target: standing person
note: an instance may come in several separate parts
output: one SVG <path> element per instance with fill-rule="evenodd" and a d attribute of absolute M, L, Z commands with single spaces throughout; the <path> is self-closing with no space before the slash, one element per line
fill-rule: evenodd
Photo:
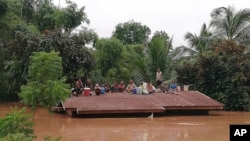
<path fill-rule="evenodd" d="M 160 68 L 158 68 L 156 74 L 156 81 L 157 89 L 161 89 L 160 88 L 162 82 L 163 76 L 161 70 L 160 72 Z"/>

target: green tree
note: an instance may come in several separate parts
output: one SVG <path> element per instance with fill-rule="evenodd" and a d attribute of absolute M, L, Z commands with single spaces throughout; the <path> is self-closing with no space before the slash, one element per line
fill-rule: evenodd
<path fill-rule="evenodd" d="M 249 58 L 243 52 L 246 47 L 241 45 L 234 41 L 224 41 L 216 44 L 215 51 L 205 55 L 201 55 L 192 63 L 186 64 L 176 70 L 177 74 L 177 78 L 178 82 L 185 84 L 190 84 L 194 90 L 198 90 L 219 101 L 225 104 L 224 108 L 227 110 L 248 111 L 250 110 L 250 88 L 247 84 L 246 72 L 249 72 Z"/>
<path fill-rule="evenodd" d="M 21 97 L 22 102 L 32 107 L 32 110 L 35 110 L 37 106 L 41 105 L 48 108 L 49 112 L 50 111 L 52 106 L 54 106 L 60 102 L 60 100 L 64 100 L 68 97 L 70 93 L 70 89 L 69 85 L 64 83 L 66 80 L 66 78 L 62 76 L 63 72 L 62 63 L 62 58 L 57 55 L 60 53 L 56 52 L 53 51 L 49 53 L 40 52 L 36 52 L 32 57 L 31 55 L 31 60 L 29 68 L 27 85 L 23 85 L 21 88 L 20 99 Z"/>
<path fill-rule="evenodd" d="M 56 10 L 56 7 L 52 4 L 50 0 L 43 0 L 38 2 L 36 6 L 37 7 L 36 10 L 35 16 L 33 20 L 33 21 L 38 27 L 40 31 L 51 30 L 55 29 L 57 24 L 55 23 L 57 23 L 56 19 L 58 18 L 58 14 Z M 62 16 L 59 18 L 63 18 L 63 14 Z"/>
<path fill-rule="evenodd" d="M 84 6 L 79 9 L 78 10 L 77 4 L 69 0 L 66 0 L 67 6 L 64 10 L 65 14 L 65 18 L 66 18 L 64 26 L 66 31 L 66 32 L 71 33 L 73 29 L 74 29 L 80 25 L 84 22 L 86 22 L 88 25 L 90 21 L 89 20 L 87 17 L 86 13 L 84 12 L 85 8 Z"/>
<path fill-rule="evenodd" d="M 0 86 L 1 92 L 0 94 L 1 100 L 18 100 L 18 94 L 20 91 L 20 86 L 27 83 L 27 77 L 29 60 L 32 53 L 42 51 L 49 52 L 52 50 L 59 51 L 63 61 L 63 71 L 68 77 L 70 80 L 78 72 L 89 73 L 94 66 L 94 60 L 91 49 L 87 49 L 84 45 L 92 42 L 95 44 L 98 36 L 90 30 L 82 31 L 78 34 L 71 35 L 71 31 L 84 22 L 89 23 L 85 12 L 84 11 L 84 7 L 78 9 L 77 5 L 71 1 L 67 1 L 67 6 L 64 8 L 58 8 L 49 0 L 1 0 L 0 3 L 0 28 L 0 46 L 1 50 L 0 65 L 0 82 L 2 85 Z"/>
<path fill-rule="evenodd" d="M 225 7 L 221 7 L 214 9 L 211 13 L 211 17 L 210 26 L 214 28 L 213 33 L 215 35 L 220 38 L 228 40 L 234 40 L 247 45 L 249 44 L 250 32 L 250 11 L 249 9 L 245 9 L 237 11 L 236 11 L 234 7 L 228 6 L 227 8 Z"/>
<path fill-rule="evenodd" d="M 150 28 L 145 25 L 143 25 L 140 23 L 136 22 L 132 20 L 124 23 L 118 23 L 120 24 L 116 25 L 115 30 L 113 33 L 112 37 L 114 37 L 118 39 L 125 44 L 143 44 L 148 41 L 149 37 L 149 36 L 151 33 L 151 32 Z"/>
<path fill-rule="evenodd" d="M 126 45 L 123 50 L 123 62 L 119 64 L 124 64 L 124 68 L 128 70 L 129 73 L 128 78 L 131 79 L 131 77 L 138 86 L 142 81 L 147 82 L 152 81 L 150 82 L 155 82 L 155 74 L 158 67 L 160 67 L 164 74 L 165 79 L 170 77 L 172 69 L 171 62 L 170 52 L 172 49 L 172 38 L 170 39 L 167 33 L 163 31 L 157 31 L 154 35 L 151 40 L 148 44 L 140 44 Z"/>
<path fill-rule="evenodd" d="M 35 8 L 37 1 L 35 0 L 22 0 L 20 5 L 21 5 L 21 10 L 20 10 L 21 12 L 20 17 L 26 21 L 29 22 L 31 22 L 34 17 L 35 12 L 36 12 Z"/>
<path fill-rule="evenodd" d="M 116 68 L 121 58 L 122 54 L 122 49 L 123 45 L 122 44 L 119 40 L 115 38 L 110 38 L 112 39 L 101 39 L 97 41 L 96 48 L 97 64 L 101 71 L 103 76 L 106 76 L 107 72 L 112 68 Z"/>
<path fill-rule="evenodd" d="M 80 32 L 74 33 L 73 32 L 71 36 L 75 43 L 75 44 L 83 46 L 88 45 L 92 45 L 92 47 L 95 47 L 95 45 L 98 39 L 98 35 L 97 34 L 94 30 L 90 29 L 86 29 L 88 28 L 82 26 L 80 30 L 78 31 Z"/>
<path fill-rule="evenodd" d="M 205 23 L 204 23 L 201 28 L 199 35 L 193 34 L 189 32 L 185 34 L 185 40 L 187 40 L 190 48 L 194 50 L 194 51 L 198 53 L 195 54 L 202 54 L 206 51 L 207 51 L 210 44 L 210 47 L 213 40 L 212 35 L 212 34 L 207 27 Z M 193 54 L 192 51 L 189 53 Z"/>
<path fill-rule="evenodd" d="M 15 108 L 12 108 L 10 113 L 8 113 L 5 117 L 1 118 L 0 119 L 0 129 L 3 129 L 1 130 L 0 131 L 0 141 L 31 141 L 37 138 L 36 137 L 34 134 L 34 128 L 33 130 L 34 123 L 30 120 L 32 119 L 32 115 L 28 114 L 25 107 L 23 108 L 13 107 Z M 51 136 L 47 135 L 44 139 L 46 141 L 58 141 L 62 138 L 61 137 L 53 138 Z"/>
<path fill-rule="evenodd" d="M 170 37 L 163 31 L 159 31 L 155 33 L 151 40 L 149 44 L 148 55 L 145 56 L 149 56 L 150 64 L 151 69 L 150 67 L 151 72 L 155 72 L 153 74 L 153 76 L 151 76 L 151 79 L 155 80 L 155 73 L 157 69 L 158 68 L 162 69 L 161 70 L 165 75 L 170 74 L 171 70 L 171 59 L 169 55 L 171 50 L 173 49 L 172 46 L 172 38 L 168 38 Z"/>
<path fill-rule="evenodd" d="M 84 13 L 85 8 L 84 6 L 79 9 L 78 8 L 77 4 L 73 2 L 70 0 L 66 0 L 67 7 L 63 8 L 58 8 L 50 1 L 52 0 L 41 0 L 43 1 L 38 1 L 35 5 L 36 8 L 35 11 L 32 22 L 36 24 L 41 32 L 59 29 L 64 29 L 69 36 L 73 30 L 80 25 L 85 22 L 85 23 L 89 23 L 90 22 L 85 12 Z"/>
<path fill-rule="evenodd" d="M 0 0 L 0 16 L 4 15 L 6 13 L 7 9 L 7 4 L 5 0 Z"/>
<path fill-rule="evenodd" d="M 124 53 L 123 57 L 124 59 L 125 68 L 127 68 L 130 75 L 129 75 L 128 79 L 130 79 L 132 78 L 137 85 L 138 85 L 142 82 L 148 82 L 151 80 L 152 76 L 151 67 L 150 68 L 151 60 L 150 55 L 146 53 L 148 53 L 148 49 L 146 45 L 147 44 L 142 45 L 138 44 L 134 45 L 129 45 L 124 48 Z M 127 80 L 127 81 L 128 82 L 130 80 Z"/>
<path fill-rule="evenodd" d="M 25 140 L 30 141 L 37 137 L 34 135 L 34 131 L 33 128 L 34 124 L 30 121 L 32 117 L 31 115 L 25 113 L 26 109 L 27 108 L 23 108 L 20 110 L 16 107 L 14 108 L 13 108 L 11 112 L 6 115 L 5 117 L 1 118 L 0 119 L 0 129 L 2 129 L 0 132 L 0 140 L 4 140 L 2 141 L 9 140 L 14 140 L 12 141 L 21 140 Z"/>
<path fill-rule="evenodd" d="M 177 47 L 173 50 L 172 55 L 174 59 L 177 63 L 175 64 L 180 65 L 182 65 L 188 61 L 190 61 L 191 64 L 193 60 L 194 61 L 197 61 L 195 60 L 199 55 L 203 55 L 209 51 L 211 51 L 211 47 L 213 46 L 216 41 L 216 38 L 214 38 L 211 31 L 209 31 L 209 29 L 205 23 L 204 23 L 201 28 L 199 35 L 195 34 L 196 33 L 192 34 L 191 32 L 187 32 L 184 37 L 185 41 L 186 39 L 188 43 L 188 46 L 181 46 Z"/>

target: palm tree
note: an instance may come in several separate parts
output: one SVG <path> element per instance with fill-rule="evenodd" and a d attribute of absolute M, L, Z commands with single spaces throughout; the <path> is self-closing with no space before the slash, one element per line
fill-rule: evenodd
<path fill-rule="evenodd" d="M 151 62 L 151 72 L 156 72 L 157 68 L 160 68 L 163 73 L 168 74 L 171 70 L 171 58 L 169 55 L 170 53 L 173 49 L 172 45 L 172 41 L 173 37 L 169 38 L 169 37 L 166 32 L 162 31 L 157 31 L 152 38 L 149 44 L 147 52 L 150 58 Z M 166 77 L 168 77 L 167 75 Z"/>
<path fill-rule="evenodd" d="M 164 31 L 156 31 L 154 35 L 151 39 L 149 43 L 145 43 L 142 52 L 142 54 L 132 54 L 130 51 L 131 58 L 134 58 L 129 62 L 132 63 L 134 67 L 135 66 L 133 69 L 133 73 L 134 81 L 137 83 L 144 81 L 152 81 L 154 84 L 155 76 L 155 75 L 157 68 L 160 68 L 164 75 L 165 79 L 170 77 L 171 73 L 170 73 L 173 68 L 172 67 L 171 62 L 172 64 L 170 53 L 172 49 L 172 41 L 173 37 L 169 38 L 168 34 Z"/>
<path fill-rule="evenodd" d="M 224 7 L 220 7 L 215 9 L 211 12 L 211 18 L 210 25 L 213 29 L 214 27 L 213 31 L 214 35 L 220 38 L 227 40 L 234 40 L 239 42 L 239 43 L 248 45 L 250 42 L 249 43 L 250 33 L 250 9 L 245 9 L 237 11 L 236 12 L 234 7 L 228 6 L 228 8 Z"/>
<path fill-rule="evenodd" d="M 184 37 L 185 41 L 186 39 L 188 43 L 188 46 L 180 46 L 176 48 L 175 48 L 173 52 L 171 52 L 172 58 L 178 63 L 176 64 L 180 64 L 184 61 L 191 61 L 191 62 L 196 60 L 196 57 L 193 57 L 199 55 L 204 55 L 210 48 L 215 41 L 215 39 L 212 35 L 212 34 L 206 24 L 204 23 L 201 28 L 199 35 L 195 34 L 190 33 L 192 32 L 187 32 Z"/>
<path fill-rule="evenodd" d="M 187 40 L 190 47 L 191 48 L 199 54 L 203 54 L 208 48 L 210 44 L 211 46 L 212 40 L 213 42 L 212 34 L 209 30 L 209 29 L 205 23 L 204 23 L 201 28 L 200 33 L 199 35 L 193 34 L 189 32 L 187 33 L 186 34 L 184 38 L 186 39 L 184 40 Z"/>

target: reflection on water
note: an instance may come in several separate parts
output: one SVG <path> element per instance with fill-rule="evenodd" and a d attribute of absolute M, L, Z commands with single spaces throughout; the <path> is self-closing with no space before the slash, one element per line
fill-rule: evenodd
<path fill-rule="evenodd" d="M 196 116 L 165 116 L 150 118 L 145 117 L 115 118 L 100 117 L 94 118 L 72 118 L 65 114 L 60 114 L 56 113 L 51 115 L 44 109 L 38 109 L 35 116 L 35 134 L 38 136 L 37 141 L 42 141 L 45 136 L 48 135 L 55 137 L 61 136 L 63 141 L 212 141 L 229 141 L 229 124 L 250 124 L 250 112 L 230 112 L 216 111 L 210 112 L 210 115 Z M 0 107 L 0 116 L 5 115 L 9 110 L 9 105 L 2 105 Z"/>

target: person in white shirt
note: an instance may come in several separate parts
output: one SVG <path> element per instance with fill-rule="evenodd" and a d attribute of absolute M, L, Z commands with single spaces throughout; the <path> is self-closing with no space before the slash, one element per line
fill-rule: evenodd
<path fill-rule="evenodd" d="M 162 71 L 161 73 L 160 68 L 158 68 L 156 74 L 156 83 L 157 89 L 161 89 L 160 88 L 163 78 Z"/>

